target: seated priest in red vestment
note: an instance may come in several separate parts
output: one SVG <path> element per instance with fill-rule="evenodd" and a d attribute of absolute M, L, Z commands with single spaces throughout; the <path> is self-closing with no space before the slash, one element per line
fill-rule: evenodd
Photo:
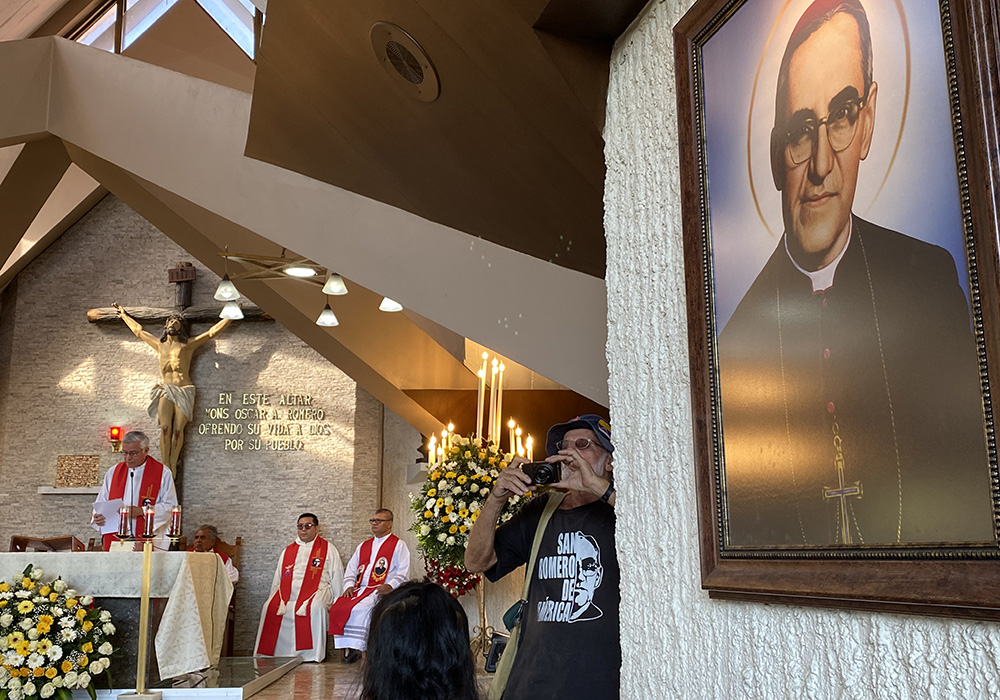
<path fill-rule="evenodd" d="M 406 544 L 392 533 L 393 513 L 387 509 L 378 509 L 370 521 L 373 537 L 360 544 L 352 555 L 343 578 L 344 589 L 342 595 L 330 609 L 329 633 L 335 637 L 335 648 L 363 651 L 367 648 L 367 634 L 372 610 L 379 597 L 388 593 L 408 580 L 409 576 L 410 553 Z M 344 661 L 357 660 L 357 652 L 349 651 Z"/>
<path fill-rule="evenodd" d="M 214 525 L 207 524 L 200 527 L 195 534 L 191 551 L 200 552 L 213 552 L 220 557 L 225 567 L 228 576 L 234 585 L 239 579 L 239 573 L 234 565 L 230 556 L 216 547 L 219 536 L 218 530 Z"/>
<path fill-rule="evenodd" d="M 337 548 L 319 535 L 319 520 L 313 513 L 303 513 L 298 519 L 298 538 L 285 549 L 276 569 L 269 596 L 262 609 L 255 652 L 259 656 L 301 656 L 304 661 L 320 662 L 325 659 L 328 616 L 328 611 L 333 601 L 333 589 L 339 590 L 342 584 L 342 562 Z"/>
<path fill-rule="evenodd" d="M 145 531 L 144 507 L 151 505 L 155 508 L 153 531 L 154 546 L 164 549 L 168 546 L 166 532 L 173 507 L 179 504 L 171 471 L 158 461 L 149 455 L 149 438 L 142 431 L 130 431 L 123 437 L 122 446 L 124 460 L 107 471 L 95 504 L 118 500 L 122 501 L 122 505 L 130 507 L 130 535 L 139 536 Z M 92 526 L 103 534 L 103 548 L 106 552 L 117 538 L 118 521 L 111 522 L 95 509 L 92 518 Z"/>

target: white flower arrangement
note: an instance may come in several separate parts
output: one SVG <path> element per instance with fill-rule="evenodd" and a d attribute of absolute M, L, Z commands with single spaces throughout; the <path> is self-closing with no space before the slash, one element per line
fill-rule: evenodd
<path fill-rule="evenodd" d="M 45 584 L 43 570 L 30 565 L 9 583 L 0 581 L 0 700 L 30 700 L 34 698 L 70 700 L 72 689 L 85 689 L 94 698 L 93 676 L 109 670 L 111 654 L 116 651 L 108 638 L 115 630 L 108 612 L 95 607 L 92 596 L 81 597 L 60 578 Z"/>
<path fill-rule="evenodd" d="M 446 588 L 454 595 L 459 596 L 473 588 L 478 578 L 464 569 L 464 557 L 470 529 L 478 518 L 482 503 L 488 495 L 501 470 L 507 467 L 512 455 L 501 453 L 494 444 L 476 438 L 455 436 L 442 461 L 429 467 L 428 477 L 419 494 L 411 494 L 411 511 L 416 514 L 416 520 L 410 529 L 417 535 L 419 551 L 424 555 L 429 577 Z M 508 520 L 521 506 L 523 498 L 514 495 L 508 501 L 501 515 L 501 522 Z"/>

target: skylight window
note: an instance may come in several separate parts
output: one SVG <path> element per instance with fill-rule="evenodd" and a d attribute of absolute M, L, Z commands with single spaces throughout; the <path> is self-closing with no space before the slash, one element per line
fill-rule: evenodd
<path fill-rule="evenodd" d="M 254 20 L 256 9 L 250 0 L 195 0 L 241 49 L 252 59 L 254 50 Z M 129 46 L 180 0 L 126 0 L 125 28 L 122 50 Z M 107 51 L 114 51 L 116 11 L 116 4 L 112 2 L 108 7 L 76 40 L 82 43 Z"/>
<path fill-rule="evenodd" d="M 255 6 L 248 0 L 196 0 L 215 21 L 240 47 L 249 57 L 253 59 L 254 41 L 254 24 Z"/>

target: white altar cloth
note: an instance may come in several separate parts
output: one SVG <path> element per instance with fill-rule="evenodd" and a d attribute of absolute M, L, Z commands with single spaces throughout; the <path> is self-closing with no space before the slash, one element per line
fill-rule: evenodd
<path fill-rule="evenodd" d="M 150 596 L 167 600 L 154 642 L 154 648 L 161 678 L 168 678 L 191 672 L 217 664 L 220 658 L 229 603 L 233 588 L 220 557 L 210 552 L 156 552 L 152 556 Z M 98 599 L 109 597 L 122 598 L 139 598 L 141 589 L 142 552 L 87 552 L 79 553 L 28 552 L 24 553 L 0 553 L 0 579 L 9 580 L 29 564 L 43 568 L 46 581 L 59 576 L 83 595 L 91 595 Z"/>

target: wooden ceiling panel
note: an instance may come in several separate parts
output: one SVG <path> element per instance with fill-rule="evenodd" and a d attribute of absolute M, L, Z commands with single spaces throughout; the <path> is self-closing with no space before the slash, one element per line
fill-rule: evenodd
<path fill-rule="evenodd" d="M 245 154 L 393 205 L 465 232 L 560 265 L 603 278 L 604 269 L 603 202 L 603 142 L 600 132 L 610 44 L 540 36 L 525 17 L 542 14 L 547 3 L 524 0 L 484 3 L 456 3 L 444 0 L 368 0 L 363 3 L 306 0 L 273 4 L 263 33 Z M 440 95 L 433 103 L 418 100 L 401 77 L 384 70 L 369 38 L 373 24 L 388 21 L 408 32 L 428 55 L 440 79 Z"/>

